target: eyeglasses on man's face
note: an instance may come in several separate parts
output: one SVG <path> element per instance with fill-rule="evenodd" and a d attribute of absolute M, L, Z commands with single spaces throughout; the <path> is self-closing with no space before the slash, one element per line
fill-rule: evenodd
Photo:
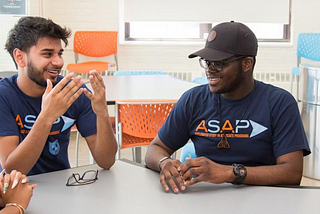
<path fill-rule="evenodd" d="M 78 173 L 74 173 L 68 178 L 66 186 L 76 186 L 85 185 L 93 183 L 97 180 L 98 180 L 98 170 L 88 170 L 81 175 Z"/>
<path fill-rule="evenodd" d="M 200 66 L 206 70 L 209 69 L 210 66 L 211 70 L 220 71 L 218 72 L 222 71 L 224 66 L 231 62 L 236 61 L 240 59 L 242 59 L 246 57 L 244 56 L 237 56 L 239 57 L 234 57 L 221 61 L 210 61 L 203 58 L 200 58 L 199 61 Z"/>

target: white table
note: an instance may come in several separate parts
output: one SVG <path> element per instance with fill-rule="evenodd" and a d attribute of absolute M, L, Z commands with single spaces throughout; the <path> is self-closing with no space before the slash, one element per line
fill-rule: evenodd
<path fill-rule="evenodd" d="M 104 83 L 107 87 L 106 92 L 107 105 L 114 105 L 116 100 L 170 100 L 174 99 L 178 100 L 182 94 L 186 91 L 191 88 L 199 85 L 199 84 L 182 80 L 169 75 L 130 75 L 126 76 L 102 76 Z M 135 150 L 136 152 L 136 161 L 141 163 L 141 148 L 137 147 Z M 92 91 L 91 85 L 87 83 L 87 87 Z"/>
<path fill-rule="evenodd" d="M 155 100 L 166 99 L 179 99 L 182 94 L 189 89 L 200 84 L 198 84 L 182 80 L 169 75 L 133 75 L 129 76 L 102 76 L 104 82 L 107 88 L 106 98 L 109 105 L 113 105 L 115 102 L 115 100 L 144 100 L 151 99 Z M 87 84 L 87 86 L 90 90 L 92 89 L 90 84 Z"/>
<path fill-rule="evenodd" d="M 95 183 L 83 186 L 66 187 L 66 182 L 69 176 L 74 172 L 81 173 L 87 170 L 100 168 L 96 165 L 92 165 L 49 173 L 33 176 L 30 177 L 30 182 L 39 184 L 36 188 L 27 213 L 32 214 L 92 214 L 104 213 L 117 214 L 124 214 L 128 213 L 137 214 L 196 214 L 219 213 L 228 214 L 242 213 L 251 214 L 320 214 L 320 189 L 300 187 L 293 188 L 283 187 L 251 186 L 242 185 L 238 186 L 230 184 L 221 184 L 217 185 L 208 183 L 199 183 L 193 186 L 187 188 L 186 192 L 175 194 L 172 192 L 166 193 L 162 188 L 159 182 L 159 174 L 146 168 L 134 165 L 118 160 L 110 170 L 100 170 L 98 179 Z"/>

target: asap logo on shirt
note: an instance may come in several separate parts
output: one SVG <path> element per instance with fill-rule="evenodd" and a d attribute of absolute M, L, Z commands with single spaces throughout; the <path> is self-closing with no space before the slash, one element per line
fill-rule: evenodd
<path fill-rule="evenodd" d="M 213 138 L 217 137 L 221 137 L 222 133 L 226 133 L 227 138 L 251 138 L 267 130 L 267 128 L 256 122 L 252 120 L 237 120 L 236 119 L 235 124 L 232 124 L 230 120 L 225 120 L 224 123 L 220 124 L 220 121 L 216 120 L 211 120 L 207 121 L 205 120 L 201 120 L 201 121 L 197 127 L 194 134 L 200 136 L 209 137 L 213 137 Z M 240 130 L 244 130 L 243 131 L 241 135 Z M 248 133 L 249 130 L 251 130 L 251 133 Z"/>
<path fill-rule="evenodd" d="M 18 114 L 15 119 L 18 127 L 21 134 L 28 134 L 36 121 L 37 117 L 38 116 L 32 115 L 27 115 L 24 117 L 22 117 Z M 53 124 L 50 132 L 49 135 L 56 135 L 66 130 L 74 124 L 75 119 L 70 118 L 65 116 L 62 116 L 58 118 Z M 60 129 L 59 127 L 61 126 L 62 128 Z M 63 127 L 62 125 L 61 123 L 63 123 Z"/>

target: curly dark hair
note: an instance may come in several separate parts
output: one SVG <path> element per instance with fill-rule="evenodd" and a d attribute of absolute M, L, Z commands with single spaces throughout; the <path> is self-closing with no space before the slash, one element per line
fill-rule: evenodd
<path fill-rule="evenodd" d="M 67 47 L 68 43 L 68 39 L 71 35 L 71 30 L 65 27 L 63 28 L 51 20 L 40 17 L 33 17 L 29 16 L 27 17 L 22 17 L 17 23 L 11 31 L 9 32 L 7 40 L 5 45 L 5 49 L 9 52 L 17 68 L 17 65 L 14 59 L 13 52 L 15 48 L 17 48 L 26 53 L 28 53 L 31 47 L 37 44 L 39 38 L 47 37 L 61 39 Z"/>

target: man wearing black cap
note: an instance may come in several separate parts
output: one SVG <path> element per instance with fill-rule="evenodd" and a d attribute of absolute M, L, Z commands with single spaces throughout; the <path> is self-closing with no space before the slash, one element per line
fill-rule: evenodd
<path fill-rule="evenodd" d="M 303 156 L 311 153 L 305 134 L 297 105 L 295 99 L 285 90 L 254 80 L 253 73 L 258 44 L 256 37 L 250 29 L 243 24 L 235 22 L 225 22 L 214 27 L 209 34 L 204 48 L 190 55 L 189 58 L 199 57 L 200 66 L 205 69 L 209 84 L 194 87 L 182 95 L 169 117 L 150 146 L 146 155 L 146 162 L 148 167 L 154 170 L 160 171 L 160 180 L 163 187 L 167 192 L 171 187 L 175 194 L 189 186 L 202 181 L 214 183 L 220 183 L 229 182 L 235 184 L 270 185 L 299 185 L 301 180 L 303 167 Z M 169 158 L 171 154 L 186 144 L 189 139 L 194 142 L 197 158 L 187 159 L 184 163 Z"/>

